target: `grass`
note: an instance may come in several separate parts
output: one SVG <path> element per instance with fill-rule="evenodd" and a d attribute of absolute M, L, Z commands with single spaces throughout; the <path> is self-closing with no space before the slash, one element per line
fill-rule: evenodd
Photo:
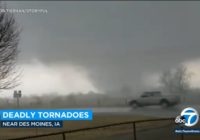
<path fill-rule="evenodd" d="M 71 130 L 89 127 L 91 127 L 108 124 L 122 122 L 128 121 L 141 120 L 148 119 L 149 117 L 133 115 L 102 115 L 98 114 L 100 115 L 94 115 L 92 121 L 64 121 L 63 128 L 1 128 L 0 131 L 0 139 L 16 138 L 17 137 L 29 136 L 47 133 L 64 131 L 67 130 Z M 114 130 L 112 129 L 107 129 L 109 130 L 101 133 L 98 132 L 98 134 L 102 135 L 103 133 L 104 137 L 106 135 L 111 135 L 111 133 L 110 132 Z M 78 138 L 79 136 L 82 137 L 82 134 L 80 133 L 78 134 L 75 135 L 71 134 L 70 133 L 71 137 L 74 137 Z M 115 127 L 115 133 L 116 131 L 120 131 L 122 132 L 121 128 Z M 90 136 L 94 136 L 95 138 L 95 134 Z M 50 139 L 49 137 L 48 139 Z M 69 138 L 71 139 L 73 138 Z M 94 134 L 94 131 L 93 132 Z"/>
<path fill-rule="evenodd" d="M 35 135 L 48 133 L 57 132 L 68 130 L 73 130 L 82 128 L 91 127 L 108 124 L 117 123 L 128 121 L 144 120 L 148 119 L 152 119 L 152 118 L 145 116 L 133 115 L 129 114 L 125 115 L 117 115 L 111 114 L 107 115 L 99 114 L 95 114 L 92 121 L 64 121 L 64 127 L 62 128 L 32 128 L 24 129 L 26 128 L 10 129 L 5 129 L 1 128 L 0 131 L 0 139 L 4 140 L 10 138 L 14 138 L 27 136 L 31 136 Z M 87 131 L 78 132 L 69 134 L 66 134 L 66 139 L 73 140 L 126 140 L 133 139 L 133 128 L 132 124 L 127 124 L 123 125 L 104 128 Z M 138 124 L 136 125 L 137 139 L 142 140 L 175 140 L 180 139 L 180 136 L 177 136 L 173 131 L 175 127 L 174 122 L 173 120 L 171 121 L 148 122 Z M 32 139 L 30 140 L 62 140 L 62 136 L 60 135 L 56 135 L 54 136 L 50 136 Z M 196 136 L 185 136 L 184 140 L 199 140 L 199 136 L 198 135 Z"/>

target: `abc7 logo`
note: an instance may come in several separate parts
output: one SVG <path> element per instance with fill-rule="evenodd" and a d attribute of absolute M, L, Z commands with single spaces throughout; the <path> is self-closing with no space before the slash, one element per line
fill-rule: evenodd
<path fill-rule="evenodd" d="M 175 122 L 176 123 L 181 124 L 185 124 L 186 122 L 185 118 L 184 117 L 179 115 L 179 116 L 176 117 Z"/>
<path fill-rule="evenodd" d="M 177 116 L 175 120 L 175 123 L 182 124 L 183 124 L 188 127 L 189 127 L 193 126 L 197 124 L 199 119 L 199 115 L 198 113 L 194 108 L 188 107 L 189 108 L 185 108 L 181 113 L 181 115 Z"/>

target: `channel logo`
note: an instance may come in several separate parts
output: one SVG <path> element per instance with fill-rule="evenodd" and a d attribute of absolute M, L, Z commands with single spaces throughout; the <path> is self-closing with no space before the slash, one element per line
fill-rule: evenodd
<path fill-rule="evenodd" d="M 195 109 L 191 107 L 187 107 L 189 108 L 185 108 L 184 111 L 183 109 L 180 115 L 176 117 L 175 122 L 175 123 L 182 124 L 188 127 L 190 127 L 194 126 L 198 123 L 199 119 L 199 115 L 196 109 Z"/>

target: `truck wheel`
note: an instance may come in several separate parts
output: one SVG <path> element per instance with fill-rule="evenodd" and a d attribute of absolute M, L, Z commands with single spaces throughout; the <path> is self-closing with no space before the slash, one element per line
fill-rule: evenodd
<path fill-rule="evenodd" d="M 139 106 L 140 105 L 136 102 L 132 102 L 131 105 L 132 108 L 138 108 Z"/>
<path fill-rule="evenodd" d="M 167 108 L 169 106 L 169 102 L 165 100 L 162 100 L 160 103 L 161 107 L 163 108 Z"/>

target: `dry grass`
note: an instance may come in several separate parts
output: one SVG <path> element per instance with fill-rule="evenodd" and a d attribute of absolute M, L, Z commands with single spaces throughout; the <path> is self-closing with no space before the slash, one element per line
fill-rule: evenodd
<path fill-rule="evenodd" d="M 92 121 L 64 121 L 63 128 L 1 128 L 0 133 L 0 139 L 16 138 L 17 137 L 29 136 L 47 133 L 64 131 L 65 130 L 71 130 L 83 128 L 87 127 L 91 127 L 96 126 L 108 124 L 121 122 L 128 121 L 141 120 L 149 118 L 144 116 L 130 115 L 94 115 Z M 105 131 L 101 133 L 98 132 L 98 134 L 103 135 L 101 134 L 106 135 L 106 132 L 108 135 L 112 134 L 108 131 L 112 130 L 111 131 L 114 129 L 110 129 L 107 131 Z M 76 138 L 79 138 L 79 134 L 76 134 Z M 116 127 L 115 129 L 116 131 L 120 129 L 118 128 Z M 71 135 L 72 136 L 70 139 L 75 136 Z M 82 137 L 82 134 L 81 135 L 80 133 L 80 137 Z M 120 128 L 121 131 L 121 126 Z M 51 138 L 53 138 L 52 136 Z M 49 137 L 48 139 L 50 139 Z M 56 139 L 58 139 L 57 137 Z"/>

